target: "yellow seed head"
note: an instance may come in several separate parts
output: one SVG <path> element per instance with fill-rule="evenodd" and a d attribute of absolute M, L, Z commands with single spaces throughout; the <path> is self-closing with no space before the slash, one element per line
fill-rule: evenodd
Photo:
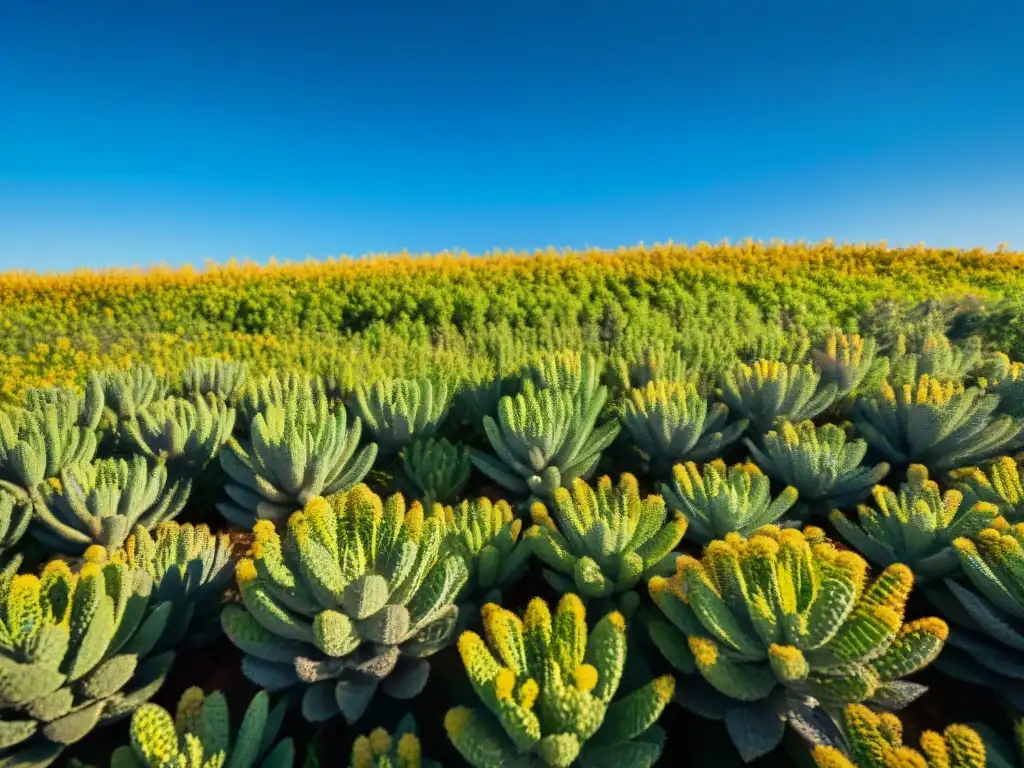
<path fill-rule="evenodd" d="M 391 749 L 391 738 L 385 729 L 378 727 L 371 732 L 369 736 L 370 745 L 375 756 L 382 756 L 388 754 Z"/>
<path fill-rule="evenodd" d="M 235 570 L 236 581 L 239 587 L 243 587 L 258 578 L 257 570 L 252 559 L 248 558 L 244 558 L 238 561 Z"/>
<path fill-rule="evenodd" d="M 405 733 L 399 740 L 397 748 L 397 757 L 400 768 L 418 768 L 421 763 L 421 745 L 416 735 L 409 733 Z"/>
<path fill-rule="evenodd" d="M 494 678 L 494 692 L 495 696 L 498 701 L 507 702 L 512 700 L 512 695 L 514 691 L 516 680 L 515 673 L 510 669 L 506 668 L 502 668 Z"/>
<path fill-rule="evenodd" d="M 587 692 L 591 691 L 596 687 L 598 680 L 598 672 L 596 668 L 589 664 L 582 664 L 573 672 L 574 681 L 576 688 L 582 691 Z"/>

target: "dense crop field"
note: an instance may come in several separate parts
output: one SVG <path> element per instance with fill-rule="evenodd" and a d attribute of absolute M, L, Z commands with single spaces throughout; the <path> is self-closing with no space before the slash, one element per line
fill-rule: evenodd
<path fill-rule="evenodd" d="M 208 768 L 704 765 L 708 766 L 1019 766 L 1017 735 L 1024 732 L 1024 363 L 1018 333 L 1024 256 L 1012 252 L 741 244 L 562 254 L 414 257 L 193 270 L 0 276 L 0 374 L 0 768 L 69 765 Z"/>

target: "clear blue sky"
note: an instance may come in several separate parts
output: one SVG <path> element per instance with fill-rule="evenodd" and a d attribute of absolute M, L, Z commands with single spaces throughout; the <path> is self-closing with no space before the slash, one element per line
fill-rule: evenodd
<path fill-rule="evenodd" d="M 520 248 L 757 238 L 919 241 L 939 245 L 1024 245 L 1024 7 L 1021 2 L 729 1 L 611 0 L 238 2 L 234 0 L 0 1 L 0 267 L 42 269 L 250 258 L 303 258 L 373 251 Z"/>

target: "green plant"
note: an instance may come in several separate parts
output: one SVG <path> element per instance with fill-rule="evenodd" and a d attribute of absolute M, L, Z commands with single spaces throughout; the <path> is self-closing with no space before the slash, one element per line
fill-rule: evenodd
<path fill-rule="evenodd" d="M 20 502 L 13 494 L 0 488 L 0 565 L 5 561 L 3 556 L 11 552 L 21 539 L 27 530 L 32 519 L 32 507 L 29 503 Z"/>
<path fill-rule="evenodd" d="M 649 384 L 643 389 L 634 389 L 630 391 L 623 416 L 623 424 L 637 446 L 651 463 L 654 474 L 666 473 L 674 464 L 684 461 L 704 461 L 719 456 L 743 434 L 749 422 L 744 418 L 727 425 L 729 410 L 723 403 L 709 404 L 707 398 L 699 394 L 695 385 L 660 380 Z"/>
<path fill-rule="evenodd" d="M 137 411 L 136 418 L 122 423 L 121 430 L 123 442 L 130 445 L 132 450 L 153 459 L 166 463 L 178 476 L 195 477 L 213 460 L 231 435 L 235 422 L 235 411 L 213 395 L 197 396 L 192 401 L 174 397 L 155 402 Z"/>
<path fill-rule="evenodd" d="M 572 389 L 545 388 L 538 390 L 527 380 L 516 397 L 503 397 L 499 403 L 497 420 L 489 416 L 484 418 L 485 433 L 496 457 L 474 448 L 470 448 L 470 459 L 477 468 L 507 491 L 520 494 L 531 493 L 539 497 L 550 497 L 557 488 L 565 487 L 577 478 L 587 479 L 595 469 L 603 451 L 613 442 L 620 428 L 616 420 L 595 426 L 607 397 L 607 387 L 600 386 L 586 408 Z"/>
<path fill-rule="evenodd" d="M 121 548 L 109 554 L 97 546 L 86 552 L 85 559 L 100 563 L 110 560 L 144 572 L 153 580 L 153 600 L 172 604 L 172 616 L 156 650 L 189 648 L 205 645 L 221 634 L 220 613 L 224 594 L 232 582 L 233 568 L 230 538 L 226 533 L 211 534 L 207 526 L 167 521 L 156 526 L 152 532 L 138 525 Z"/>
<path fill-rule="evenodd" d="M 924 335 L 913 350 L 905 334 L 901 334 L 894 349 L 889 356 L 890 370 L 889 377 L 894 387 L 912 385 L 925 375 L 933 379 L 951 381 L 962 384 L 972 372 L 982 364 L 981 346 L 977 338 L 970 339 L 962 346 L 954 345 L 944 334 L 932 332 Z"/>
<path fill-rule="evenodd" d="M 927 469 L 921 465 L 911 465 L 898 494 L 883 486 L 873 488 L 874 507 L 864 504 L 857 507 L 858 521 L 854 522 L 838 510 L 832 512 L 831 519 L 838 533 L 856 550 L 874 564 L 885 567 L 894 563 L 902 563 L 910 567 L 918 580 L 942 578 L 958 570 L 958 558 L 952 545 L 955 538 L 972 536 L 992 523 L 1000 514 L 994 504 L 979 501 L 968 505 L 959 491 L 949 489 L 942 495 L 937 483 L 929 478 Z"/>
<path fill-rule="evenodd" d="M 553 616 L 544 600 L 533 598 L 522 619 L 496 604 L 485 605 L 481 612 L 488 643 L 474 632 L 463 632 L 457 645 L 471 683 L 484 709 L 457 707 L 448 712 L 444 721 L 448 736 L 463 758 L 475 768 L 497 768 L 501 766 L 581 766 L 588 768 L 623 765 L 638 768 L 655 765 L 660 756 L 663 732 L 654 724 L 675 692 L 671 675 L 655 679 L 626 696 L 614 700 L 623 676 L 627 651 L 625 619 L 617 611 L 604 616 L 588 631 L 583 602 L 572 593 L 562 597 Z"/>
<path fill-rule="evenodd" d="M 219 454 L 220 463 L 229 480 L 224 489 L 231 501 L 216 504 L 217 508 L 229 522 L 249 529 L 257 518 L 283 522 L 295 510 L 302 507 L 313 498 L 349 489 L 361 481 L 370 470 L 377 455 L 377 445 L 370 444 L 357 451 L 362 429 L 361 421 L 356 417 L 349 428 L 345 408 L 339 404 L 332 411 L 324 397 L 291 390 L 284 405 L 271 403 L 253 418 L 248 439 L 230 438 Z"/>
<path fill-rule="evenodd" d="M 609 476 L 600 477 L 594 489 L 581 479 L 574 480 L 570 489 L 560 488 L 553 493 L 551 513 L 542 502 L 535 502 L 529 510 L 534 524 L 524 535 L 535 555 L 550 569 L 544 571 L 545 578 L 559 592 L 575 591 L 585 599 L 618 597 L 623 611 L 631 613 L 639 599 L 633 591 L 639 583 L 653 575 L 671 572 L 675 548 L 684 536 L 687 526 L 687 519 L 677 511 L 667 517 L 663 498 L 654 494 L 641 500 L 637 479 L 625 472 L 614 486 Z"/>
<path fill-rule="evenodd" d="M 984 468 L 975 466 L 959 468 L 949 472 L 948 477 L 954 487 L 964 494 L 964 503 L 972 507 L 977 500 L 996 505 L 1000 514 L 1010 522 L 1024 522 L 1024 489 L 1016 460 L 1008 455 L 995 459 Z"/>
<path fill-rule="evenodd" d="M 272 691 L 302 688 L 302 712 L 309 721 L 323 721 L 341 712 L 350 724 L 360 718 L 379 686 L 390 696 L 408 700 L 424 688 L 429 671 L 428 657 L 448 644 L 459 615 L 454 602 L 469 577 L 466 564 L 456 552 L 443 551 L 444 527 L 440 519 L 425 516 L 421 504 L 415 503 L 407 510 L 400 494 L 389 497 L 385 503 L 362 484 L 346 493 L 315 499 L 289 518 L 284 542 L 269 521 L 256 522 L 251 558 L 242 559 L 235 570 L 243 604 L 226 606 L 221 617 L 226 634 L 244 653 L 243 672 L 253 682 Z"/>
<path fill-rule="evenodd" d="M 169 602 L 156 603 L 152 598 L 150 577 L 123 564 L 86 562 L 75 575 L 64 561 L 51 561 L 39 576 L 6 574 L 0 581 L 0 765 L 43 768 L 54 762 L 66 746 L 75 743 L 99 725 L 115 721 L 137 708 L 161 687 L 173 660 L 173 652 L 151 655 L 165 629 L 173 608 Z"/>
<path fill-rule="evenodd" d="M 1023 423 L 1008 416 L 992 416 L 998 403 L 997 396 L 984 394 L 977 388 L 965 389 L 951 380 L 939 381 L 925 374 L 918 379 L 916 385 L 907 384 L 895 388 L 886 380 L 872 397 L 858 400 L 854 418 L 855 428 L 872 448 L 890 462 L 903 466 L 913 463 L 923 464 L 933 471 L 943 471 L 980 461 L 1003 452 L 1019 443 Z"/>
<path fill-rule="evenodd" d="M 422 749 L 416 733 L 416 723 L 410 715 L 406 715 L 399 723 L 393 736 L 382 728 L 374 729 L 370 734 L 358 736 L 353 745 L 349 768 L 440 768 L 439 764 L 422 758 Z"/>
<path fill-rule="evenodd" d="M 801 501 L 813 509 L 825 511 L 835 507 L 848 507 L 862 500 L 873 486 L 888 474 L 890 467 L 884 462 L 871 467 L 861 465 L 867 450 L 867 443 L 862 440 L 848 441 L 846 431 L 840 426 L 828 423 L 817 428 L 810 420 L 795 424 L 784 422 L 763 437 L 762 448 L 748 439 L 744 440 L 755 463 L 769 476 L 775 480 L 796 488 Z"/>
<path fill-rule="evenodd" d="M 660 484 L 659 490 L 669 509 L 682 513 L 688 523 L 686 534 L 701 545 L 732 532 L 748 535 L 765 525 L 777 522 L 798 500 L 798 491 L 789 485 L 773 500 L 771 496 L 770 479 L 753 463 L 737 464 L 727 469 L 722 460 L 705 463 L 700 471 L 693 462 L 674 466 L 671 484 Z"/>
<path fill-rule="evenodd" d="M 720 397 L 728 406 L 731 412 L 749 420 L 750 426 L 757 435 L 767 433 L 781 417 L 793 423 L 810 419 L 823 412 L 838 399 L 839 389 L 835 382 L 819 387 L 821 375 L 810 365 L 790 364 L 762 359 L 751 365 L 740 363 L 724 374 L 721 382 Z"/>
<path fill-rule="evenodd" d="M 12 409 L 0 410 L 0 488 L 14 495 L 18 502 L 23 504 L 38 501 L 44 481 L 55 478 L 65 469 L 91 461 L 96 451 L 96 434 L 92 428 L 79 425 L 80 411 L 66 402 L 40 403 L 30 409 Z"/>
<path fill-rule="evenodd" d="M 747 538 L 734 534 L 708 544 L 701 559 L 679 556 L 672 578 L 654 577 L 649 582 L 650 593 L 663 616 L 648 622 L 650 638 L 673 666 L 686 673 L 699 672 L 706 686 L 689 686 L 681 702 L 704 716 L 723 719 L 742 757 L 749 761 L 772 750 L 782 740 L 787 721 L 802 719 L 801 712 L 817 704 L 827 711 L 852 703 L 868 702 L 887 708 L 900 708 L 919 696 L 925 688 L 901 679 L 929 664 L 940 653 L 949 630 L 944 622 L 934 617 L 903 623 L 904 610 L 913 584 L 913 574 L 904 564 L 891 565 L 868 585 L 866 561 L 855 553 L 839 551 L 816 530 L 799 531 L 766 526 Z"/>
<path fill-rule="evenodd" d="M 161 463 L 150 464 L 143 456 L 135 455 L 128 461 L 121 459 L 99 459 L 91 463 L 71 467 L 61 472 L 59 480 L 47 485 L 41 499 L 35 506 L 35 518 L 29 532 L 48 547 L 72 554 L 80 554 L 89 546 L 97 544 L 109 551 L 119 548 L 136 525 L 151 528 L 178 515 L 188 501 L 191 483 L 185 479 L 169 482 L 167 468 Z"/>
<path fill-rule="evenodd" d="M 120 421 L 135 418 L 139 410 L 156 401 L 164 399 L 167 394 L 167 382 L 155 374 L 149 366 L 141 363 L 135 363 L 126 370 L 115 368 L 108 368 L 94 374 L 103 392 L 107 426 L 115 425 Z"/>
<path fill-rule="evenodd" d="M 579 399 L 584 409 L 588 409 L 601 388 L 602 363 L 593 355 L 583 354 L 577 351 L 567 350 L 556 353 L 548 353 L 535 356 L 525 367 L 524 378 L 531 380 L 537 389 L 549 388 L 572 391 Z"/>
<path fill-rule="evenodd" d="M 842 399 L 854 394 L 870 373 L 875 362 L 878 346 L 874 339 L 856 334 L 846 334 L 839 331 L 833 331 L 826 340 L 823 347 L 813 349 L 811 353 L 814 366 L 821 374 L 821 384 L 825 386 L 835 384 L 837 388 L 837 398 Z"/>
<path fill-rule="evenodd" d="M 256 417 L 271 405 L 283 407 L 298 400 L 308 398 L 319 399 L 325 397 L 320 379 L 304 372 L 292 371 L 282 372 L 273 369 L 269 374 L 248 380 L 245 392 L 237 406 L 241 424 L 246 427 L 250 426 Z"/>
<path fill-rule="evenodd" d="M 959 561 L 962 578 L 946 578 L 944 590 L 932 590 L 927 593 L 930 600 L 937 605 L 953 624 L 947 649 L 935 664 L 940 670 L 954 677 L 992 688 L 1013 703 L 1017 709 L 1024 709 L 1024 564 L 1024 524 L 1012 525 L 998 518 L 988 527 L 969 538 L 955 539 L 953 546 Z"/>
<path fill-rule="evenodd" d="M 458 498 L 470 477 L 472 469 L 468 448 L 459 444 L 454 445 L 445 439 L 437 440 L 431 439 L 425 441 L 417 440 L 403 450 L 401 454 L 403 469 L 409 480 L 414 484 L 421 494 L 424 505 L 430 507 L 434 502 L 449 503 Z"/>
<path fill-rule="evenodd" d="M 240 403 L 246 391 L 249 378 L 248 366 L 245 362 L 209 357 L 198 357 L 192 359 L 182 372 L 181 385 L 182 393 L 187 397 L 204 398 L 208 395 L 213 395 L 226 404 L 234 406 Z"/>
<path fill-rule="evenodd" d="M 964 725 L 955 724 L 947 727 L 942 734 L 926 730 L 920 737 L 922 752 L 903 745 L 903 727 L 898 717 L 890 713 L 875 713 L 863 705 L 853 704 L 845 708 L 841 718 L 845 745 L 843 750 L 830 746 L 816 746 L 812 755 L 819 768 L 960 768 L 987 768 L 985 743 L 977 732 Z"/>
<path fill-rule="evenodd" d="M 486 602 L 499 602 L 502 590 L 514 585 L 528 569 L 531 552 L 529 546 L 520 536 L 523 521 L 515 516 L 511 506 L 503 499 L 492 503 L 488 498 L 478 498 L 442 508 L 436 504 L 434 508 L 434 515 L 443 519 L 446 533 L 446 546 L 460 555 L 468 567 L 469 576 L 459 602 L 481 598 Z"/>
<path fill-rule="evenodd" d="M 396 454 L 415 439 L 429 439 L 436 433 L 448 414 L 451 402 L 451 393 L 447 382 L 442 378 L 436 381 L 424 377 L 416 379 L 381 379 L 371 385 L 359 384 L 356 389 L 354 404 L 360 417 L 377 442 L 382 456 L 390 456 Z"/>
<path fill-rule="evenodd" d="M 293 768 L 295 756 L 291 738 L 276 742 L 285 713 L 285 701 L 281 701 L 271 711 L 267 692 L 261 691 L 252 698 L 237 732 L 232 736 L 228 703 L 219 690 L 206 696 L 200 687 L 195 686 L 185 690 L 178 702 L 175 717 L 162 707 L 152 703 L 143 704 L 132 716 L 130 728 L 130 744 L 117 748 L 111 759 L 112 768 L 214 768 L 227 765 L 233 768 Z"/>

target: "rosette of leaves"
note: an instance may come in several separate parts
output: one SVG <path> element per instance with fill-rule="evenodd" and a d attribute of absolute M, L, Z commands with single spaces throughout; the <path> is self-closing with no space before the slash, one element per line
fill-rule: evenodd
<path fill-rule="evenodd" d="M 999 397 L 997 411 L 1018 418 L 1024 417 L 1024 363 L 1012 362 L 1003 354 L 999 353 L 1005 363 L 994 370 L 989 371 L 985 384 L 986 391 Z"/>
<path fill-rule="evenodd" d="M 651 681 L 626 696 L 615 698 L 622 679 L 627 652 L 626 624 L 622 614 L 612 611 L 588 629 L 583 602 L 572 593 L 562 596 L 553 615 L 544 600 L 534 597 L 522 618 L 493 603 L 485 605 L 481 611 L 487 642 L 473 631 L 463 632 L 458 643 L 459 653 L 482 708 L 457 707 L 448 711 L 444 722 L 449 738 L 460 754 L 473 768 L 496 768 L 509 765 L 595 768 L 615 765 L 636 768 L 655 765 L 660 757 L 664 733 L 654 724 L 674 694 L 675 680 L 667 675 Z"/>
<path fill-rule="evenodd" d="M 658 381 L 677 382 L 683 384 L 697 380 L 699 372 L 691 362 L 685 359 L 680 351 L 669 349 L 664 345 L 646 343 L 642 348 L 632 350 L 628 354 L 614 356 L 609 362 L 608 371 L 614 391 L 619 392 L 646 388 L 650 383 Z"/>
<path fill-rule="evenodd" d="M 103 392 L 107 426 L 113 426 L 123 421 L 135 418 L 139 410 L 156 401 L 164 399 L 167 395 L 167 382 L 155 374 L 149 366 L 141 363 L 136 363 L 127 369 L 109 368 L 94 374 Z"/>
<path fill-rule="evenodd" d="M 793 422 L 805 421 L 821 414 L 837 400 L 840 391 L 836 382 L 820 385 L 821 375 L 809 364 L 787 363 L 762 359 L 751 365 L 741 363 L 724 374 L 719 392 L 721 398 L 735 415 L 748 419 L 752 430 L 760 435 L 768 432 L 780 418 Z"/>
<path fill-rule="evenodd" d="M 55 398 L 48 402 L 37 401 L 31 408 L 0 409 L 0 489 L 10 492 L 21 504 L 38 501 L 44 481 L 58 477 L 65 469 L 91 461 L 96 453 L 97 439 L 94 429 L 97 400 L 93 400 L 92 411 L 84 418 L 85 411 L 72 398 Z"/>
<path fill-rule="evenodd" d="M 29 503 L 21 502 L 12 494 L 5 490 L 0 489 L 0 565 L 6 560 L 5 555 L 13 550 L 27 530 L 32 519 L 32 507 Z"/>
<path fill-rule="evenodd" d="M 900 336 L 895 347 L 889 357 L 889 379 L 895 387 L 913 384 L 926 375 L 934 379 L 945 380 L 963 384 L 971 373 L 981 366 L 983 361 L 980 340 L 972 337 L 962 346 L 954 345 L 943 333 L 927 333 L 916 344 L 910 343 L 905 335 Z"/>
<path fill-rule="evenodd" d="M 991 688 L 1019 709 L 1024 709 L 1024 545 L 1024 524 L 1012 525 L 998 518 L 992 525 L 969 538 L 955 539 L 953 545 L 960 563 L 960 578 L 946 578 L 944 591 L 931 590 L 927 595 L 953 624 L 947 648 L 935 665 L 941 670 L 954 677 Z"/>
<path fill-rule="evenodd" d="M 419 502 L 407 509 L 400 494 L 383 501 L 362 484 L 348 492 L 316 500 L 289 518 L 284 541 L 268 520 L 255 524 L 252 557 L 241 560 L 235 572 L 243 603 L 225 606 L 221 619 L 226 634 L 244 653 L 243 672 L 253 682 L 272 691 L 301 689 L 304 718 L 313 722 L 326 720 L 341 712 L 349 723 L 359 720 L 379 687 L 395 699 L 411 699 L 423 690 L 429 671 L 428 657 L 448 644 L 459 616 L 455 601 L 468 578 L 468 569 L 460 554 L 443 549 L 444 527 L 441 519 L 426 517 Z"/>
<path fill-rule="evenodd" d="M 346 490 L 361 482 L 370 470 L 377 455 L 377 445 L 370 444 L 357 451 L 363 426 L 357 417 L 349 427 L 345 408 L 340 404 L 331 409 L 324 397 L 295 391 L 290 393 L 284 405 L 269 404 L 253 418 L 247 439 L 231 437 L 219 454 L 220 463 L 229 480 L 224 489 L 230 501 L 217 504 L 218 511 L 231 523 L 248 528 L 259 518 L 282 523 L 295 510 L 301 508 L 313 498 Z"/>
<path fill-rule="evenodd" d="M 266 375 L 249 379 L 245 392 L 237 406 L 241 426 L 246 427 L 250 426 L 257 415 L 265 411 L 271 404 L 286 408 L 289 403 L 306 398 L 318 399 L 325 397 L 320 379 L 304 372 L 290 371 L 281 373 L 275 370 Z"/>
<path fill-rule="evenodd" d="M 96 544 L 109 551 L 119 548 L 136 525 L 151 528 L 178 515 L 187 502 L 191 486 L 187 478 L 169 482 L 167 468 L 161 463 L 150 464 L 143 456 L 136 455 L 129 459 L 103 459 L 63 470 L 58 481 L 48 485 L 40 502 L 36 504 L 34 524 L 29 528 L 32 535 L 44 544 L 62 552 L 79 555 L 89 546 Z"/>
<path fill-rule="evenodd" d="M 664 474 L 675 464 L 684 461 L 705 461 L 722 455 L 746 430 L 749 421 L 742 418 L 728 425 L 729 409 L 724 403 L 709 404 L 707 398 L 698 393 L 695 385 L 662 380 L 650 383 L 643 389 L 630 390 L 622 420 L 633 441 L 650 463 L 655 473 Z"/>
<path fill-rule="evenodd" d="M 597 421 L 607 397 L 607 388 L 601 385 L 586 408 L 573 390 L 553 388 L 536 389 L 529 380 L 524 383 L 522 391 L 514 397 L 503 397 L 499 403 L 497 421 L 490 416 L 484 417 L 484 428 L 495 456 L 471 447 L 470 458 L 474 466 L 506 490 L 518 494 L 531 493 L 538 497 L 550 497 L 557 488 L 565 487 L 578 478 L 587 479 L 596 468 L 602 452 L 613 442 L 620 430 L 619 422 L 612 420 L 597 426 Z"/>
<path fill-rule="evenodd" d="M 891 463 L 902 466 L 914 463 L 924 464 L 932 471 L 942 471 L 971 464 L 999 454 L 1019 444 L 1023 422 L 1004 415 L 992 416 L 999 401 L 996 396 L 985 394 L 976 388 L 965 389 L 951 380 L 936 380 L 925 374 L 914 385 L 908 384 L 895 388 L 886 380 L 872 397 L 858 400 L 854 413 L 854 423 L 857 431 L 873 449 Z"/>
<path fill-rule="evenodd" d="M 876 486 L 872 491 L 874 506 L 863 504 L 858 507 L 856 523 L 838 510 L 832 512 L 831 519 L 838 533 L 856 550 L 874 564 L 884 567 L 894 563 L 903 563 L 910 567 L 919 580 L 940 578 L 958 570 L 958 559 L 952 544 L 956 538 L 972 536 L 992 523 L 1000 514 L 995 504 L 977 501 L 968 506 L 961 492 L 951 489 L 942 494 L 937 483 L 929 478 L 927 469 L 921 465 L 911 465 L 898 494 L 886 487 Z"/>
<path fill-rule="evenodd" d="M 428 439 L 434 436 L 448 415 L 451 402 L 451 393 L 448 383 L 442 378 L 435 381 L 427 376 L 413 379 L 396 378 L 379 380 L 370 385 L 360 383 L 355 390 L 354 405 L 360 417 L 377 442 L 382 456 L 392 456 L 417 439 Z"/>
<path fill-rule="evenodd" d="M 122 424 L 122 443 L 129 445 L 133 451 L 166 464 L 175 475 L 194 478 L 213 460 L 231 435 L 235 422 L 235 410 L 213 395 L 197 396 L 192 400 L 172 397 L 151 404 L 139 410 L 135 418 Z"/>
<path fill-rule="evenodd" d="M 187 398 L 205 398 L 209 395 L 213 395 L 220 401 L 232 406 L 239 404 L 246 391 L 249 378 L 248 365 L 244 362 L 211 357 L 198 357 L 192 359 L 182 373 L 181 390 Z"/>
<path fill-rule="evenodd" d="M 173 660 L 173 653 L 151 654 L 167 625 L 174 606 L 153 600 L 149 575 L 119 563 L 85 563 L 76 575 L 63 560 L 47 563 L 40 576 L 6 574 L 0 585 L 0 765 L 44 767 L 53 763 L 67 746 L 76 743 L 99 725 L 112 722 L 133 711 L 161 687 Z"/>
<path fill-rule="evenodd" d="M 446 547 L 460 555 L 468 567 L 469 576 L 459 600 L 464 605 L 469 601 L 500 602 L 502 591 L 518 582 L 528 568 L 531 553 L 528 545 L 520 535 L 523 521 L 516 517 L 511 506 L 504 499 L 494 502 L 482 497 L 474 500 L 464 500 L 454 506 L 434 506 L 434 515 L 443 520 L 446 534 Z"/>
<path fill-rule="evenodd" d="M 360 735 L 353 744 L 349 768 L 440 768 L 439 764 L 422 757 L 422 747 L 416 733 L 416 724 L 412 716 L 407 714 L 400 721 L 394 733 L 390 735 L 384 728 L 376 728 L 367 735 Z"/>
<path fill-rule="evenodd" d="M 874 339 L 856 334 L 847 334 L 835 330 L 829 336 L 822 347 L 813 349 L 811 353 L 814 366 L 821 374 L 821 384 L 826 386 L 834 383 L 838 388 L 837 399 L 843 399 L 853 394 L 869 375 L 875 362 L 878 346 Z"/>
<path fill-rule="evenodd" d="M 1012 522 L 1024 522 L 1024 489 L 1016 460 L 1008 455 L 996 459 L 983 468 L 976 466 L 959 468 L 949 472 L 948 477 L 953 487 L 964 494 L 964 503 L 970 505 L 980 501 L 996 505 L 1001 516 Z"/>
<path fill-rule="evenodd" d="M 622 609 L 628 613 L 635 609 L 639 599 L 634 590 L 639 583 L 653 575 L 671 572 L 675 556 L 673 551 L 686 533 L 687 519 L 677 511 L 667 516 L 662 496 L 652 495 L 642 499 L 636 477 L 624 472 L 616 485 L 609 476 L 600 477 L 594 489 L 580 479 L 575 480 L 570 489 L 560 488 L 553 495 L 551 512 L 541 501 L 533 504 L 530 511 L 534 524 L 524 535 L 534 554 L 549 568 L 544 571 L 545 578 L 559 592 L 575 591 L 585 599 L 618 598 Z"/>
<path fill-rule="evenodd" d="M 111 758 L 111 765 L 124 768 L 213 768 L 220 766 L 235 768 L 291 768 L 295 763 L 295 750 L 291 738 L 278 740 L 288 701 L 282 700 L 271 709 L 267 692 L 261 690 L 251 699 L 236 732 L 232 732 L 230 714 L 226 698 L 219 690 L 206 695 L 200 687 L 194 686 L 185 690 L 178 702 L 174 716 L 158 704 L 146 703 L 139 707 L 132 716 L 129 733 L 131 743 L 117 748 Z"/>
<path fill-rule="evenodd" d="M 782 421 L 777 430 L 769 431 L 763 438 L 762 447 L 748 439 L 744 439 L 753 460 L 769 477 L 793 487 L 798 491 L 801 502 L 813 509 L 827 511 L 835 507 L 849 507 L 864 499 L 872 487 L 888 474 L 890 467 L 885 461 L 872 467 L 862 465 L 868 446 L 864 440 L 848 441 L 846 431 L 840 426 L 827 424 L 817 427 L 810 420 L 794 424 Z"/>
<path fill-rule="evenodd" d="M 418 490 L 425 506 L 430 506 L 435 502 L 448 503 L 458 498 L 470 478 L 472 467 L 469 457 L 469 449 L 462 445 L 450 443 L 447 439 L 436 440 L 432 438 L 426 441 L 418 440 L 403 450 L 401 455 L 403 469 L 407 477 Z"/>
<path fill-rule="evenodd" d="M 539 389 L 549 388 L 572 391 L 578 396 L 584 408 L 588 407 L 602 388 L 601 381 L 603 365 L 595 356 L 571 350 L 539 355 L 527 364 L 524 374 Z"/>
<path fill-rule="evenodd" d="M 55 409 L 59 421 L 63 423 L 72 422 L 79 427 L 92 431 L 97 430 L 102 419 L 104 407 L 104 394 L 100 379 L 95 375 L 90 375 L 84 384 L 84 391 L 80 394 L 75 390 L 64 387 L 50 387 L 27 390 L 25 394 L 24 408 L 31 411 L 42 412 L 50 405 Z"/>
<path fill-rule="evenodd" d="M 223 595 L 232 583 L 233 562 L 230 538 L 227 533 L 211 534 L 207 526 L 186 524 L 169 521 L 160 524 L 152 532 L 141 526 L 137 526 L 122 548 L 108 555 L 99 546 L 85 554 L 89 561 L 102 563 L 108 560 L 124 564 L 148 574 L 153 583 L 153 599 L 160 603 L 167 602 L 173 606 L 172 617 L 156 649 L 188 648 L 206 645 L 221 634 L 220 615 Z"/>
<path fill-rule="evenodd" d="M 804 723 L 816 704 L 829 713 L 851 703 L 866 703 L 894 710 L 919 697 L 925 687 L 901 680 L 930 663 L 939 654 L 949 631 L 945 622 L 933 617 L 904 622 L 904 611 L 913 583 L 913 574 L 904 564 L 891 565 L 869 584 L 866 560 L 852 552 L 840 552 L 816 530 L 802 531 L 766 526 L 747 539 L 735 534 L 708 544 L 701 559 L 681 555 L 672 578 L 653 577 L 648 588 L 663 617 L 648 622 L 651 639 L 673 666 L 686 673 L 698 672 L 706 685 L 687 687 L 681 702 L 703 716 L 722 719 L 742 757 L 748 761 L 771 751 L 783 738 L 786 722 Z"/>
<path fill-rule="evenodd" d="M 987 768 L 986 747 L 981 736 L 967 725 L 951 724 L 940 734 L 934 731 L 925 731 L 920 738 L 921 752 L 903 744 L 903 726 L 898 717 L 888 712 L 875 713 L 864 705 L 851 704 L 843 711 L 841 719 L 843 738 L 842 748 L 820 745 L 814 748 L 813 757 L 819 768 L 891 768 L 896 765 L 911 768 Z"/>
<path fill-rule="evenodd" d="M 659 490 L 668 508 L 681 513 L 688 522 L 686 535 L 702 545 L 733 532 L 747 536 L 765 525 L 776 522 L 791 509 L 798 499 L 798 491 L 789 485 L 776 498 L 772 498 L 769 478 L 755 465 L 749 462 L 726 468 L 725 462 L 717 460 L 704 464 L 700 471 L 694 462 L 674 466 L 671 484 L 660 484 Z"/>

